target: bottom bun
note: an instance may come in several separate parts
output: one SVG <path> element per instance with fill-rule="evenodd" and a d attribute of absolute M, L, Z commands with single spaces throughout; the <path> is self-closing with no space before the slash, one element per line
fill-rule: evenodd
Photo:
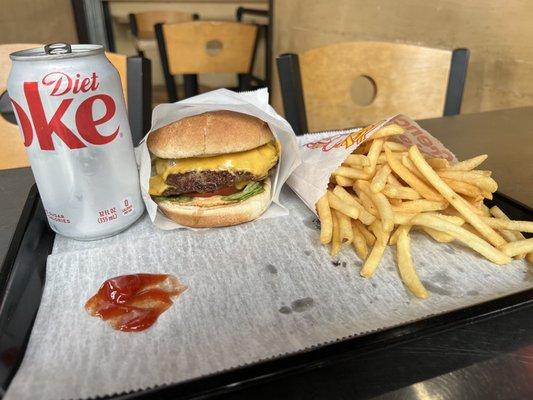
<path fill-rule="evenodd" d="M 264 191 L 245 200 L 240 202 L 214 206 L 204 206 L 184 205 L 168 201 L 159 201 L 158 205 L 161 211 L 169 218 L 179 224 L 190 227 L 219 227 L 235 225 L 250 221 L 255 219 L 265 212 L 270 203 L 271 191 L 271 184 L 270 179 L 266 179 L 263 183 Z"/>

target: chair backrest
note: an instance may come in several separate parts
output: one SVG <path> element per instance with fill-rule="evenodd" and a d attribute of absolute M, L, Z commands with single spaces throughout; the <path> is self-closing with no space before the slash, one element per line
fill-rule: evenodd
<path fill-rule="evenodd" d="M 105 52 L 105 55 L 117 70 L 119 72 L 124 98 L 127 103 L 128 95 L 128 56 L 116 53 L 109 52 Z"/>
<path fill-rule="evenodd" d="M 157 11 L 148 11 L 129 14 L 130 22 L 130 28 L 134 36 L 139 39 L 155 39 L 154 25 L 158 23 L 167 24 L 186 22 L 198 19 L 198 15 L 181 11 L 163 10 L 159 10 Z"/>
<path fill-rule="evenodd" d="M 106 52 L 106 56 L 119 72 L 120 77 L 127 108 L 131 132 L 134 145 L 137 146 L 144 135 L 150 129 L 151 117 L 151 67 L 150 60 L 143 57 L 137 56 L 129 57 L 121 54 Z"/>
<path fill-rule="evenodd" d="M 161 25 L 165 45 L 169 71 L 172 75 L 179 74 L 222 73 L 248 73 L 251 68 L 258 29 L 256 25 L 233 22 L 194 21 L 185 23 Z"/>
<path fill-rule="evenodd" d="M 402 113 L 417 119 L 435 117 L 459 113 L 468 61 L 468 49 L 450 51 L 396 43 L 370 42 L 352 42 L 335 44 L 297 54 L 284 54 L 277 59 L 286 117 L 298 133 L 366 125 L 387 116 Z M 359 103 L 358 88 L 362 81 L 367 83 L 369 94 L 364 104 Z"/>
<path fill-rule="evenodd" d="M 17 125 L 9 122 L 0 114 L 0 170 L 14 168 L 30 166 L 23 142 L 22 136 Z M 11 61 L 8 54 L 16 51 L 43 46 L 42 44 L 26 44 L 18 43 L 16 44 L 6 44 L 0 45 L 0 96 L 7 96 L 7 81 L 11 66 Z"/>
<path fill-rule="evenodd" d="M 178 100 L 177 92 L 173 75 L 184 74 L 185 98 L 198 93 L 197 75 L 204 73 L 235 73 L 239 75 L 239 90 L 249 90 L 255 55 L 257 49 L 258 29 L 257 25 L 234 22 L 195 21 L 175 24 L 155 24 L 155 30 L 169 101 L 173 102 Z"/>

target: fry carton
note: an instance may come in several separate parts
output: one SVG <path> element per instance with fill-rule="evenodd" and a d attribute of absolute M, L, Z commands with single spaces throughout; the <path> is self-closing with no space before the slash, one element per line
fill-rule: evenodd
<path fill-rule="evenodd" d="M 399 114 L 363 128 L 315 133 L 310 133 L 297 138 L 300 147 L 301 163 L 290 176 L 287 183 L 310 209 L 316 214 L 315 204 L 326 192 L 331 174 L 339 167 L 346 158 L 350 154 L 382 128 L 391 124 L 396 124 L 404 129 L 404 134 L 391 137 L 391 140 L 398 142 L 406 146 L 417 145 L 422 153 L 436 157 L 443 158 L 453 162 L 457 161 L 455 155 L 442 144 L 439 140 L 432 136 L 409 117 Z"/>

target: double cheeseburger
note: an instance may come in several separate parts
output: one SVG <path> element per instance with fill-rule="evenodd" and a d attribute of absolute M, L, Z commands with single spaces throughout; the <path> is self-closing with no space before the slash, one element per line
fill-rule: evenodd
<path fill-rule="evenodd" d="M 270 202 L 271 184 L 268 173 L 278 162 L 280 148 L 271 131 L 265 122 L 246 114 L 228 111 L 215 111 L 188 117 L 163 127 L 151 133 L 147 140 L 148 150 L 155 156 L 149 192 L 153 199 L 167 216 L 179 224 L 192 227 L 213 227 L 233 225 L 253 220 L 265 211 Z"/>

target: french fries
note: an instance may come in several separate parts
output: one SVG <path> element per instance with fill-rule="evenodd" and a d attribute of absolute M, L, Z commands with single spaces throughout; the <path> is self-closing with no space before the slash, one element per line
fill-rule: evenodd
<path fill-rule="evenodd" d="M 396 245 L 397 247 L 397 259 L 400 276 L 403 282 L 415 296 L 424 299 L 428 297 L 428 294 L 418 277 L 412 259 L 410 251 L 410 238 L 408 234 L 410 227 L 409 225 L 403 225 L 398 228 L 398 237 Z"/>
<path fill-rule="evenodd" d="M 317 210 L 321 224 L 320 241 L 323 244 L 327 244 L 331 242 L 333 229 L 332 215 L 327 197 L 327 195 L 323 195 L 319 200 L 316 205 Z"/>
<path fill-rule="evenodd" d="M 346 158 L 340 167 L 333 172 L 327 193 L 317 202 L 316 207 L 321 223 L 320 240 L 322 244 L 330 244 L 330 254 L 337 255 L 343 244 L 351 244 L 357 255 L 363 262 L 360 275 L 369 279 L 377 270 L 387 246 L 396 246 L 396 256 L 400 278 L 408 291 L 417 297 L 423 299 L 428 297 L 428 292 L 418 277 L 411 253 L 411 231 L 417 230 L 423 232 L 438 243 L 460 242 L 497 265 L 508 264 L 513 258 L 525 258 L 533 264 L 533 239 L 526 239 L 521 232 L 533 233 L 533 221 L 512 221 L 496 206 L 489 210 L 483 203 L 484 199 L 491 199 L 498 186 L 488 170 L 475 170 L 488 156 L 482 155 L 457 163 L 452 163 L 444 158 L 424 156 L 416 146 L 407 147 L 389 138 L 402 133 L 402 129 L 395 124 L 381 129 Z"/>
<path fill-rule="evenodd" d="M 393 207 L 393 211 L 398 212 L 418 212 L 435 211 L 447 209 L 448 203 L 444 201 L 433 201 L 422 199 L 417 200 L 404 201 L 400 206 Z"/>
<path fill-rule="evenodd" d="M 506 240 L 511 241 L 524 240 L 525 238 L 523 234 L 519 231 L 510 231 L 501 229 L 503 230 L 500 231 Z M 496 218 L 504 219 L 510 222 L 510 219 L 499 207 L 493 206 L 488 212 Z M 528 261 L 533 264 L 533 252 L 529 253 L 525 254 L 524 253 L 517 255 L 517 258 L 523 258 L 527 257 Z"/>
<path fill-rule="evenodd" d="M 481 190 L 477 187 L 469 183 L 463 181 L 459 181 L 447 178 L 442 178 L 444 182 L 448 184 L 452 190 L 459 194 L 468 195 L 473 197 L 477 197 L 477 196 L 482 194 Z"/>
<path fill-rule="evenodd" d="M 383 145 L 386 146 L 392 151 L 401 152 L 406 152 L 408 149 L 403 145 L 399 143 L 393 142 L 387 142 Z"/>
<path fill-rule="evenodd" d="M 442 197 L 428 186 L 415 175 L 408 169 L 398 160 L 393 157 L 391 151 L 387 148 L 385 148 L 385 152 L 387 160 L 392 170 L 404 181 L 415 190 L 423 197 L 428 200 L 438 201 L 442 199 Z"/>
<path fill-rule="evenodd" d="M 506 242 L 500 235 L 479 218 L 472 210 L 469 204 L 463 199 L 455 193 L 427 163 L 422 155 L 416 146 L 412 146 L 409 151 L 409 155 L 411 159 L 416 166 L 425 177 L 446 200 L 465 217 L 466 220 L 484 236 L 488 239 L 490 243 L 497 247 L 504 245 Z"/>
<path fill-rule="evenodd" d="M 432 228 L 426 227 L 422 227 L 422 230 L 428 234 L 430 236 L 436 241 L 442 243 L 448 243 L 454 241 L 454 237 L 453 236 L 449 234 Z"/>
<path fill-rule="evenodd" d="M 364 237 L 366 242 L 369 246 L 371 246 L 375 244 L 376 238 L 368 229 L 368 228 L 359 221 L 354 221 L 354 223 L 358 228 L 361 233 Z"/>
<path fill-rule="evenodd" d="M 365 179 L 368 177 L 368 173 L 364 171 L 360 168 L 352 167 L 341 166 L 336 169 L 333 175 L 340 176 L 351 179 Z"/>
<path fill-rule="evenodd" d="M 364 263 L 362 268 L 360 272 L 361 276 L 365 277 L 369 277 L 373 274 L 380 262 L 388 242 L 389 234 L 384 231 L 382 227 L 380 222 L 377 220 L 372 224 L 376 238 L 376 241 L 370 253 Z"/>
<path fill-rule="evenodd" d="M 382 223 L 382 227 L 385 232 L 389 233 L 394 229 L 393 214 L 392 208 L 384 194 L 380 193 L 376 193 L 370 192 L 372 202 L 376 205 L 380 219 Z"/>
<path fill-rule="evenodd" d="M 336 175 L 334 176 L 336 184 L 343 187 L 352 187 L 354 183 L 354 180 L 340 175 Z"/>
<path fill-rule="evenodd" d="M 533 233 L 533 221 L 524 221 L 514 220 L 514 221 L 496 218 L 485 217 L 481 219 L 489 226 L 493 228 L 501 229 L 505 229 L 514 231 Z"/>
<path fill-rule="evenodd" d="M 335 256 L 337 255 L 341 248 L 340 233 L 339 224 L 336 210 L 332 209 L 331 211 L 332 217 L 332 238 L 331 242 L 332 242 L 330 250 L 330 255 L 334 257 Z"/>
<path fill-rule="evenodd" d="M 512 257 L 524 253 L 528 253 L 533 251 L 533 238 L 522 240 L 508 243 L 501 248 L 502 252 L 510 257 Z"/>
<path fill-rule="evenodd" d="M 372 179 L 371 183 L 370 188 L 373 193 L 377 193 L 381 192 L 384 188 L 386 184 L 388 175 L 392 172 L 391 171 L 390 167 L 386 164 L 379 168 L 375 175 Z"/>
<path fill-rule="evenodd" d="M 333 191 L 334 194 L 342 200 L 349 204 L 351 204 L 356 207 L 359 211 L 359 220 L 366 225 L 370 225 L 376 218 L 366 210 L 361 203 L 357 200 L 356 196 L 349 193 L 342 187 L 336 186 Z"/>
<path fill-rule="evenodd" d="M 368 250 L 367 243 L 365 237 L 362 232 L 356 224 L 354 220 L 352 220 L 353 239 L 352 243 L 357 254 L 361 260 L 365 260 L 368 254 Z"/>
<path fill-rule="evenodd" d="M 403 128 L 395 124 L 390 124 L 378 130 L 372 137 L 372 139 L 376 139 L 381 138 L 397 135 L 403 134 Z"/>
<path fill-rule="evenodd" d="M 336 214 L 339 226 L 339 236 L 341 243 L 351 244 L 353 240 L 353 233 L 351 221 L 351 218 L 345 214 L 341 212 L 336 212 Z"/>
<path fill-rule="evenodd" d="M 446 178 L 458 181 L 463 182 L 469 183 L 483 190 L 486 190 L 490 192 L 495 192 L 498 187 L 496 182 L 491 177 L 476 173 L 473 171 L 438 171 L 437 174 L 442 178 Z"/>
<path fill-rule="evenodd" d="M 409 187 L 398 186 L 389 184 L 386 184 L 382 191 L 387 197 L 392 198 L 406 200 L 416 200 L 421 198 L 417 191 Z"/>
<path fill-rule="evenodd" d="M 446 169 L 453 171 L 468 171 L 472 170 L 478 166 L 485 161 L 488 157 L 485 153 L 484 155 L 480 155 L 476 157 L 462 161 L 453 165 Z"/>
<path fill-rule="evenodd" d="M 364 167 L 364 172 L 369 175 L 373 175 L 375 171 L 378 157 L 383 147 L 384 140 L 382 139 L 375 139 L 372 143 L 369 150 L 368 154 L 368 158 L 370 162 L 370 166 Z"/>
<path fill-rule="evenodd" d="M 451 166 L 450 165 L 447 159 L 441 158 L 429 158 L 431 159 L 427 159 L 428 164 L 433 168 L 438 170 L 443 169 L 447 169 Z"/>
<path fill-rule="evenodd" d="M 357 207 L 340 199 L 330 191 L 327 191 L 327 197 L 328 201 L 331 208 L 343 213 L 354 219 L 357 219 L 359 215 L 359 211 Z"/>
<path fill-rule="evenodd" d="M 355 154 L 351 154 L 345 159 L 344 163 L 349 165 L 352 166 L 359 167 L 370 166 L 370 162 L 367 156 L 363 155 Z"/>
<path fill-rule="evenodd" d="M 421 213 L 416 215 L 410 220 L 411 224 L 424 226 L 445 232 L 451 235 L 457 240 L 462 242 L 467 246 L 479 253 L 492 262 L 500 265 L 505 264 L 512 260 L 499 250 L 491 245 L 483 239 L 463 228 L 437 216 L 425 213 Z"/>
<path fill-rule="evenodd" d="M 389 239 L 389 245 L 396 245 L 398 238 L 398 237 L 400 233 L 400 229 L 399 228 L 403 226 L 407 226 L 411 227 L 411 225 L 400 225 L 391 235 Z"/>

